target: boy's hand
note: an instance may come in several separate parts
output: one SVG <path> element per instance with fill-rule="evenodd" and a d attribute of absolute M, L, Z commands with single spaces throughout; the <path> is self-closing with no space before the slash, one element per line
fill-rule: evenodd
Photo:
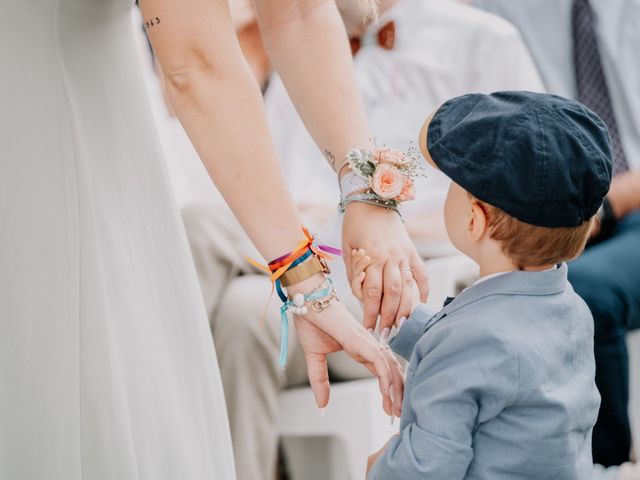
<path fill-rule="evenodd" d="M 396 434 L 389 439 L 382 448 L 368 457 L 367 465 L 366 476 L 368 476 L 373 466 L 376 462 L 384 453 L 388 447 L 390 441 L 394 438 L 398 436 L 398 434 Z"/>
<path fill-rule="evenodd" d="M 371 265 L 372 261 L 371 257 L 369 257 L 364 249 L 354 250 L 352 251 L 351 262 L 351 267 L 353 274 L 351 282 L 351 290 L 358 300 L 363 301 L 364 296 L 363 291 L 363 287 L 366 276 L 366 269 Z"/>
<path fill-rule="evenodd" d="M 366 276 L 366 270 L 372 263 L 372 259 L 367 254 L 364 249 L 352 250 L 351 261 L 351 267 L 353 274 L 351 284 L 352 293 L 361 301 L 363 300 L 363 287 Z M 406 270 L 407 284 L 411 282 L 411 288 L 407 289 L 407 293 L 403 288 L 403 294 L 401 300 L 401 304 L 408 305 L 410 313 L 412 312 L 420 302 L 420 292 L 417 285 L 411 276 L 411 272 Z M 398 329 L 406 317 L 398 317 L 394 324 Z M 389 332 L 381 331 L 381 337 L 388 337 Z M 374 328 L 375 326 L 364 325 L 368 328 Z"/>

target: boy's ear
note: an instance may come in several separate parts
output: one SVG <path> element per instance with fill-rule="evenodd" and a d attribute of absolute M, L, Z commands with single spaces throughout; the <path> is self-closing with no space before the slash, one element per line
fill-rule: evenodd
<path fill-rule="evenodd" d="M 488 220 L 486 211 L 477 199 L 471 197 L 469 205 L 469 212 L 468 225 L 467 225 L 469 237 L 472 242 L 477 242 L 484 236 L 488 228 Z"/>

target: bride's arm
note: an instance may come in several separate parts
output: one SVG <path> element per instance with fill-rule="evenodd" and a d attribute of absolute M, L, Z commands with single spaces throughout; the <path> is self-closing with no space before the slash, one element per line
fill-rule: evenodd
<path fill-rule="evenodd" d="M 365 111 L 357 85 L 345 29 L 334 0 L 256 0 L 259 22 L 269 54 L 308 130 L 335 170 L 340 168 L 348 149 L 358 146 L 366 147 L 372 145 Z M 364 287 L 364 323 L 367 328 L 375 327 L 377 315 L 381 314 L 381 331 L 390 327 L 403 316 L 409 316 L 414 283 L 411 275 L 406 269 L 410 268 L 422 294 L 422 299 L 426 300 L 427 282 L 423 264 L 397 214 L 379 207 L 354 202 L 347 207 L 343 231 L 343 248 L 347 270 L 350 277 L 351 249 L 364 248 L 375 261 L 368 269 Z M 367 6 L 372 0 L 350 0 Z"/>
<path fill-rule="evenodd" d="M 214 181 L 245 230 L 265 258 L 272 259 L 292 250 L 302 237 L 301 222 L 285 184 L 269 134 L 259 89 L 241 53 L 231 21 L 226 0 L 140 0 L 147 31 L 166 80 L 169 101 Z M 354 357 L 373 368 L 380 381 L 387 411 L 391 414 L 390 385 L 395 387 L 395 403 L 394 414 L 398 414 L 402 390 L 401 373 L 391 355 L 380 350 L 379 346 L 360 324 L 348 314 L 341 303 L 335 302 L 322 314 L 311 313 L 305 317 L 333 337 Z M 324 356 L 333 348 L 331 341 L 312 329 L 303 339 L 310 377 L 319 406 L 325 406 L 328 400 L 328 381 Z M 293 294 L 298 289 L 307 293 L 317 285 L 319 278 L 312 278 L 291 288 Z"/>
<path fill-rule="evenodd" d="M 336 170 L 344 160 L 347 151 L 355 146 L 372 147 L 372 142 L 364 106 L 356 81 L 345 28 L 334 0 L 255 0 L 259 23 L 268 53 L 304 123 L 329 162 Z M 365 5 L 369 0 L 350 0 Z M 363 21 L 366 14 L 363 7 Z"/>
<path fill-rule="evenodd" d="M 243 56 L 232 25 L 225 0 L 144 0 L 140 2 L 145 22 L 149 22 L 146 29 L 165 78 L 168 99 L 214 182 L 253 242 L 266 259 L 273 259 L 293 249 L 301 238 L 301 220 L 287 189 L 272 145 L 262 104 L 261 92 Z"/>

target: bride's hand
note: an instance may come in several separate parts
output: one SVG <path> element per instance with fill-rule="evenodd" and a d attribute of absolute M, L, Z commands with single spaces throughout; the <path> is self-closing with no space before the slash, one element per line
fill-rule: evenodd
<path fill-rule="evenodd" d="M 309 379 L 318 407 L 323 408 L 328 404 L 330 391 L 327 362 L 327 355 L 343 349 L 355 360 L 367 367 L 372 374 L 377 377 L 383 399 L 383 409 L 389 415 L 400 416 L 404 389 L 404 378 L 402 368 L 390 350 L 380 345 L 370 333 L 354 318 L 339 301 L 334 301 L 330 307 L 319 313 L 310 310 L 306 316 L 294 316 L 297 335 L 305 354 Z M 307 293 L 315 287 L 323 277 L 317 276 L 288 288 L 290 294 Z"/>
<path fill-rule="evenodd" d="M 408 317 L 411 313 L 413 293 L 416 283 L 420 293 L 421 301 L 425 302 L 428 292 L 428 282 L 424 264 L 420 258 L 400 218 L 396 213 L 377 206 L 354 202 L 347 207 L 344 218 L 343 229 L 343 256 L 349 280 L 353 284 L 358 284 L 353 272 L 351 256 L 353 250 L 365 249 L 373 263 L 367 268 L 361 293 L 354 290 L 354 295 L 360 295 L 364 303 L 364 317 L 363 324 L 366 329 L 375 328 L 378 314 L 380 314 L 380 331 L 391 327 L 403 317 Z"/>

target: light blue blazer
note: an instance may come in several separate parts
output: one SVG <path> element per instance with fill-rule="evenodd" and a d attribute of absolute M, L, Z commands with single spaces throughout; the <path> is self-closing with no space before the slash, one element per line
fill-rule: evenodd
<path fill-rule="evenodd" d="M 600 398 L 594 382 L 593 321 L 589 310 L 567 281 L 567 267 L 564 263 L 558 269 L 540 272 L 512 272 L 488 279 L 463 291 L 438 314 L 422 305 L 413 312 L 391 344 L 394 351 L 410 360 L 407 376 L 399 436 L 392 439 L 386 451 L 372 468 L 367 480 L 588 480 L 592 477 L 591 435 L 598 411 Z"/>

